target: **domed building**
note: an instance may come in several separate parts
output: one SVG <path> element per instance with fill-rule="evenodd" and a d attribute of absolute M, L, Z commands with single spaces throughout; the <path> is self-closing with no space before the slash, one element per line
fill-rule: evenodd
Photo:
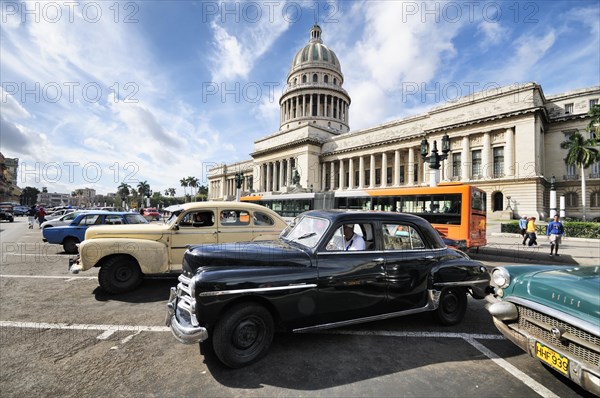
<path fill-rule="evenodd" d="M 338 58 L 335 53 L 323 44 L 321 37 L 321 28 L 316 24 L 311 30 L 309 43 L 297 53 L 293 60 L 287 80 L 287 86 L 280 100 L 281 114 L 280 131 L 286 130 L 305 123 L 316 125 L 341 132 L 349 132 L 348 117 L 348 110 L 350 103 L 350 98 L 347 92 L 342 88 L 343 82 L 343 76 Z"/>
<path fill-rule="evenodd" d="M 315 200 L 327 201 L 328 197 L 350 196 L 367 190 L 426 186 L 430 184 L 430 165 L 421 155 L 421 143 L 445 143 L 447 158 L 440 163 L 439 178 L 442 182 L 457 182 L 474 185 L 486 192 L 488 217 L 507 218 L 525 215 L 543 218 L 549 215 L 550 177 L 555 176 L 557 196 L 564 196 L 568 216 L 582 217 L 580 171 L 564 162 L 567 151 L 559 147 L 575 131 L 589 137 L 586 128 L 591 118 L 586 114 L 600 100 L 600 86 L 581 89 L 546 97 L 541 86 L 535 83 L 519 84 L 478 93 L 436 107 L 425 113 L 355 131 L 350 128 L 350 96 L 343 87 L 344 78 L 338 56 L 323 43 L 321 28 L 316 24 L 311 28 L 309 41 L 293 58 L 285 89 L 280 99 L 280 126 L 277 132 L 256 140 L 250 160 L 217 167 L 208 172 L 209 200 L 234 200 L 236 196 L 236 177 L 242 180 L 242 195 L 249 199 L 285 194 L 313 196 Z M 600 161 L 587 170 L 586 206 L 588 214 L 600 214 Z"/>

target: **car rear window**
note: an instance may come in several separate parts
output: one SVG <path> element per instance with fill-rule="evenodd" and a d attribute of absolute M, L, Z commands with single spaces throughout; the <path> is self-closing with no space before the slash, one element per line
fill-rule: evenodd
<path fill-rule="evenodd" d="M 275 221 L 268 215 L 264 213 L 260 212 L 254 212 L 254 224 L 258 226 L 271 226 L 275 224 Z"/>
<path fill-rule="evenodd" d="M 222 226 L 231 226 L 250 225 L 250 214 L 248 211 L 242 210 L 227 209 L 220 212 L 220 221 Z"/>

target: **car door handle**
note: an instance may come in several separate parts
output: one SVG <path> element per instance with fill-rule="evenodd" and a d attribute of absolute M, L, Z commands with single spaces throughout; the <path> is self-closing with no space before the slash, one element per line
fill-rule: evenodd
<path fill-rule="evenodd" d="M 428 256 L 423 257 L 423 259 L 429 260 L 433 260 L 434 258 L 434 256 L 430 255 Z"/>
<path fill-rule="evenodd" d="M 376 258 L 374 259 L 373 260 L 373 261 L 380 264 L 384 262 L 386 260 L 383 258 Z"/>

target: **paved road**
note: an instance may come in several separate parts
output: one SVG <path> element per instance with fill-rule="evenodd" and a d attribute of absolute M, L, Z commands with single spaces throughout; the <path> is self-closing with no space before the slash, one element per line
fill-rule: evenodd
<path fill-rule="evenodd" d="M 0 390 L 5 397 L 38 396 L 167 396 L 272 397 L 391 396 L 531 397 L 544 396 L 574 397 L 586 394 L 575 385 L 558 377 L 503 338 L 494 327 L 482 301 L 470 300 L 467 314 L 462 324 L 452 327 L 439 327 L 425 314 L 310 334 L 278 334 L 267 357 L 254 365 L 238 370 L 224 369 L 209 351 L 201 355 L 197 345 L 187 346 L 177 343 L 163 325 L 164 311 L 169 288 L 177 282 L 170 279 L 144 281 L 140 290 L 119 296 L 107 296 L 98 287 L 95 270 L 71 276 L 67 271 L 67 256 L 59 246 L 42 243 L 40 230 L 28 230 L 22 217 L 16 223 L 0 223 Z M 488 266 L 504 264 L 499 261 L 485 261 Z"/>

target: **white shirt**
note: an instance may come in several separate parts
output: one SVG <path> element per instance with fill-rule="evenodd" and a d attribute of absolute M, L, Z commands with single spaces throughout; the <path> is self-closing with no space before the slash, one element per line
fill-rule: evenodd
<path fill-rule="evenodd" d="M 344 245 L 343 250 L 347 251 L 351 251 L 366 250 L 366 245 L 364 240 L 362 236 L 355 234 L 349 239 L 351 240 L 346 240 L 344 236 Z"/>

